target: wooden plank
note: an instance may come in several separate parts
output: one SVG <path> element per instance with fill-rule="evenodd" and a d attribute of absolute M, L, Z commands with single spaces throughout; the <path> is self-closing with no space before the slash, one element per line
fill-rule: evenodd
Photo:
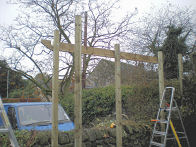
<path fill-rule="evenodd" d="M 180 89 L 181 97 L 183 94 L 183 67 L 182 54 L 178 54 L 178 68 L 179 76 L 178 80 L 179 78 Z"/>
<path fill-rule="evenodd" d="M 59 32 L 60 31 L 56 30 L 54 32 L 54 44 L 53 61 L 53 70 L 52 87 L 52 134 L 51 138 L 52 142 L 52 147 L 58 147 L 58 95 L 59 85 L 58 81 L 59 73 Z"/>
<path fill-rule="evenodd" d="M 116 119 L 117 123 L 116 134 L 116 143 L 117 147 L 122 147 L 122 107 L 121 90 L 121 75 L 120 58 L 120 46 L 121 45 L 117 44 L 115 46 L 115 90 L 116 106 Z"/>
<path fill-rule="evenodd" d="M 81 35 L 82 31 L 81 16 L 77 15 L 75 18 L 75 41 L 74 58 L 74 62 L 75 76 L 74 99 L 74 112 L 75 120 L 74 118 L 75 128 L 75 147 L 82 147 L 82 87 L 81 70 Z"/>
<path fill-rule="evenodd" d="M 114 50 L 103 49 L 101 48 L 86 47 L 82 46 L 82 54 L 86 54 L 91 55 L 104 57 L 115 58 L 115 55 Z M 135 61 L 148 62 L 152 63 L 156 63 L 158 62 L 157 57 L 148 56 L 136 54 L 129 53 L 123 52 L 120 53 L 120 58 L 122 59 Z M 60 51 L 69 52 L 73 53 L 74 51 L 74 44 L 60 43 Z M 51 41 L 47 40 L 42 40 L 41 43 L 49 49 L 53 50 L 53 46 L 51 45 Z"/>

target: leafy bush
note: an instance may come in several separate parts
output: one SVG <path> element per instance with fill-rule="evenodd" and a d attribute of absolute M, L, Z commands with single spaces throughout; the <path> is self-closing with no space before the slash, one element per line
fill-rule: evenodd
<path fill-rule="evenodd" d="M 156 114 L 158 109 L 159 103 L 158 83 L 158 81 L 157 83 L 156 81 L 152 83 L 147 85 L 137 85 L 130 87 L 126 87 L 125 90 L 128 90 L 127 94 L 127 99 L 126 103 L 125 108 L 127 114 L 131 120 L 140 121 L 150 121 Z M 122 91 L 124 91 L 123 89 Z M 130 90 L 131 89 L 133 90 Z"/>
<path fill-rule="evenodd" d="M 181 113 L 182 111 L 185 126 L 189 139 L 191 146 L 194 146 L 196 143 L 195 137 L 196 135 L 196 101 L 196 75 L 192 75 L 184 78 L 183 82 L 184 86 L 183 90 L 183 95 L 181 109 Z"/>
<path fill-rule="evenodd" d="M 131 86 L 122 86 L 122 105 L 123 113 L 124 113 L 129 116 L 132 120 L 138 120 L 136 121 L 144 120 L 144 119 L 149 121 L 150 118 L 152 118 L 152 114 L 156 114 L 159 104 L 159 98 L 157 82 L 152 83 L 154 84 L 145 85 L 137 86 L 139 85 Z M 83 90 L 82 96 L 83 104 L 83 123 L 86 124 L 96 119 L 94 118 L 100 117 L 104 117 L 110 114 L 114 114 L 115 112 L 115 90 L 113 86 L 107 86 L 109 87 L 91 89 Z M 74 98 L 73 94 L 69 93 L 63 98 L 61 98 L 61 104 L 64 108 L 70 117 L 73 119 L 74 111 Z"/>
<path fill-rule="evenodd" d="M 132 120 L 138 122 L 138 121 L 148 123 L 150 123 L 150 119 L 156 118 L 157 113 L 159 106 L 159 90 L 158 81 L 154 81 L 146 85 L 142 85 L 122 86 L 122 104 L 123 112 Z M 99 123 L 103 122 L 104 119 L 94 119 L 96 118 L 105 117 L 109 114 L 113 114 L 115 111 L 115 91 L 113 85 L 108 87 L 100 88 L 85 90 L 83 90 L 83 123 L 87 125 L 91 122 L 98 120 L 100 120 Z M 175 93 L 174 98 L 177 102 L 178 106 L 180 109 L 183 119 L 184 124 L 187 131 L 188 136 L 192 142 L 191 144 L 194 144 L 194 139 L 191 139 L 191 136 L 195 136 L 196 128 L 195 129 L 196 117 L 196 80 L 195 76 L 189 76 L 184 79 L 183 97 L 181 97 L 180 92 L 179 84 L 178 80 L 173 80 L 165 81 L 165 86 L 175 87 Z M 73 104 L 74 106 L 73 98 L 73 94 L 69 94 L 66 98 L 62 99 L 61 102 L 63 106 L 70 116 L 73 116 Z M 180 124 L 179 119 L 174 119 L 176 118 L 172 117 L 177 130 Z M 150 124 L 153 126 L 153 123 Z"/>
<path fill-rule="evenodd" d="M 107 115 L 112 113 L 113 110 L 114 112 L 115 106 L 115 92 L 114 87 L 110 86 L 109 87 L 101 88 L 92 89 L 86 90 L 83 91 L 83 116 L 85 123 L 88 123 L 95 119 L 97 117 L 107 116 Z"/>
<path fill-rule="evenodd" d="M 159 107 L 159 90 L 158 81 L 154 81 L 146 85 L 142 85 L 122 86 L 122 105 L 123 113 L 129 116 L 130 119 L 136 121 L 150 121 L 150 119 L 155 118 Z M 99 117 L 104 117 L 110 114 L 115 113 L 115 90 L 113 86 L 108 86 L 108 87 L 83 90 L 82 96 L 83 104 L 83 123 L 87 124 L 92 121 Z M 184 81 L 184 95 L 185 96 L 181 97 L 179 87 L 179 82 L 176 80 L 170 80 L 165 82 L 165 85 L 175 87 L 175 93 L 174 97 L 182 113 L 183 118 L 194 115 L 196 108 L 195 103 L 195 94 L 196 90 L 195 89 L 194 81 L 191 77 L 191 79 Z M 68 93 L 66 97 L 61 99 L 61 103 L 64 108 L 69 115 L 73 118 L 74 110 L 74 102 L 73 97 L 74 97 L 72 93 Z"/>
<path fill-rule="evenodd" d="M 35 131 L 31 131 L 30 133 L 30 131 L 22 130 L 23 131 L 19 130 L 15 130 L 17 131 L 14 131 L 15 135 L 19 145 L 21 146 L 19 147 L 29 147 L 33 145 L 35 143 L 36 139 L 36 135 L 37 135 Z M 0 136 L 0 146 L 4 147 L 8 147 L 10 146 L 10 142 L 8 138 L 8 137 L 7 133 L 6 135 L 1 133 Z"/>
<path fill-rule="evenodd" d="M 28 80 L 24 80 L 25 82 L 24 87 L 17 89 L 15 89 L 9 93 L 9 98 L 19 98 L 23 97 L 28 98 L 34 98 L 39 97 L 39 92 L 38 94 L 36 86 L 32 83 L 32 82 Z"/>
<path fill-rule="evenodd" d="M 71 93 L 67 93 L 63 98 L 61 95 L 60 99 L 60 103 L 66 112 L 70 117 L 71 120 L 74 120 L 74 95 Z"/>

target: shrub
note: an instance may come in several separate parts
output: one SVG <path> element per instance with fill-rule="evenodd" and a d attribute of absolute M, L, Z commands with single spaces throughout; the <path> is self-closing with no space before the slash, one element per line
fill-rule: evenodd
<path fill-rule="evenodd" d="M 130 119 L 136 121 L 150 121 L 150 119 L 155 118 L 159 107 L 159 90 L 158 81 L 154 81 L 148 84 L 142 85 L 122 86 L 122 105 L 123 113 L 129 116 Z M 115 113 L 115 90 L 113 86 L 108 86 L 108 87 L 83 90 L 82 96 L 83 104 L 83 123 L 86 124 L 93 121 L 98 117 L 104 117 L 110 114 Z M 179 88 L 179 84 L 178 80 L 170 80 L 165 82 L 165 85 L 175 87 L 175 93 L 174 97 L 182 113 L 183 118 L 190 116 L 194 116 L 196 108 L 195 107 L 196 89 L 195 82 L 194 78 L 190 77 L 184 81 L 184 95 L 185 96 L 181 97 Z M 73 97 L 74 97 L 72 93 L 68 93 L 64 98 L 62 98 L 60 102 L 68 114 L 73 118 L 74 112 L 74 102 Z"/>
<path fill-rule="evenodd" d="M 98 88 L 86 90 L 83 91 L 83 97 L 82 95 L 83 101 L 83 116 L 85 123 L 88 123 L 92 121 L 97 117 L 108 116 L 106 115 L 111 114 L 115 107 L 115 96 L 114 87 L 110 86 L 108 87 L 102 88 Z"/>
<path fill-rule="evenodd" d="M 157 108 L 159 103 L 158 90 L 157 82 L 152 83 L 154 84 L 145 85 L 137 86 L 139 85 L 131 86 L 122 86 L 122 103 L 123 113 L 127 114 L 132 120 L 140 121 L 143 120 L 148 120 L 148 122 L 151 117 L 152 119 L 152 114 L 156 114 L 158 108 Z M 82 96 L 83 104 L 83 122 L 84 124 L 88 124 L 94 120 L 98 117 L 104 117 L 110 114 L 114 114 L 115 112 L 115 90 L 113 86 L 108 86 L 108 87 L 83 90 Z M 61 104 L 69 115 L 73 118 L 74 109 L 73 104 L 74 106 L 73 94 L 69 93 L 63 98 L 61 98 Z"/>
<path fill-rule="evenodd" d="M 70 117 L 71 120 L 74 120 L 74 95 L 71 93 L 67 93 L 63 98 L 61 95 L 60 99 L 60 103 L 66 112 Z"/>

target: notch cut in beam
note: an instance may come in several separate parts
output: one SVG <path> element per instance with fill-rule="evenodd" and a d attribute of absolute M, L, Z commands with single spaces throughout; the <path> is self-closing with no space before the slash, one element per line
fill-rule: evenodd
<path fill-rule="evenodd" d="M 82 54 L 86 54 L 91 55 L 104 57 L 115 58 L 115 51 L 113 50 L 104 49 L 100 48 L 87 47 L 82 46 Z M 136 61 L 147 62 L 154 63 L 158 63 L 158 61 L 157 57 L 148 56 L 136 54 L 129 53 L 123 52 L 120 53 L 120 58 L 122 59 Z M 62 43 L 60 43 L 60 46 L 59 51 L 61 51 L 73 53 L 74 51 L 74 44 Z M 41 40 L 41 43 L 48 48 L 48 49 L 53 50 L 53 47 L 50 40 Z"/>

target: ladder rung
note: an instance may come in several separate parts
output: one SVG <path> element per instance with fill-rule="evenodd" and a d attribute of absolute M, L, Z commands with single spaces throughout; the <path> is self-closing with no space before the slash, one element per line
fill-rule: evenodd
<path fill-rule="evenodd" d="M 166 135 L 166 132 L 156 131 L 152 132 L 155 134 L 162 135 Z"/>
<path fill-rule="evenodd" d="M 177 138 L 173 137 L 171 138 L 167 138 L 167 140 L 172 140 Z M 184 136 L 182 137 L 178 137 L 179 139 L 183 139 L 188 138 Z"/>
<path fill-rule="evenodd" d="M 178 110 L 177 107 L 172 107 L 172 111 L 177 111 Z"/>
<path fill-rule="evenodd" d="M 181 116 L 179 112 L 180 112 L 179 107 L 178 109 L 177 103 L 174 99 L 174 94 L 175 88 L 173 87 L 166 87 L 163 92 L 162 97 L 158 111 L 157 115 L 157 119 L 151 121 L 156 122 L 154 125 L 154 129 L 152 135 L 152 137 L 150 143 L 150 147 L 153 146 L 161 147 L 165 147 L 167 139 L 168 140 L 175 139 L 177 140 L 176 134 L 180 133 L 178 138 L 181 139 L 186 139 L 188 146 L 189 147 L 190 147 L 188 140 L 188 138 L 186 135 L 186 133 L 183 125 Z M 174 128 L 172 128 L 173 133 L 172 136 L 168 133 L 169 125 L 172 127 L 173 127 L 173 124 L 171 120 L 171 113 L 174 111 L 178 111 L 179 118 L 181 122 L 184 132 L 176 132 Z M 158 125 L 167 125 L 165 129 L 163 131 L 157 128 L 157 123 L 159 123 Z M 163 111 L 167 117 L 162 119 L 162 117 L 160 116 Z M 167 95 L 166 96 L 166 91 L 167 89 L 171 89 Z M 170 101 L 168 101 L 168 94 L 171 93 L 170 96 Z M 159 141 L 163 139 L 163 143 Z M 158 140 L 155 140 L 156 138 Z M 168 102 L 170 103 L 167 103 Z M 155 139 L 154 138 L 155 136 Z"/>
<path fill-rule="evenodd" d="M 0 132 L 8 132 L 9 131 L 8 128 L 2 128 L 1 127 Z"/>
<path fill-rule="evenodd" d="M 184 139 L 188 137 L 185 136 L 183 137 L 177 137 L 180 139 Z"/>
<path fill-rule="evenodd" d="M 177 111 L 177 107 L 172 107 L 171 110 L 168 106 L 167 108 L 159 108 L 162 110 L 167 111 L 172 110 L 173 111 Z"/>
<path fill-rule="evenodd" d="M 186 134 L 183 132 L 175 132 L 178 134 Z"/>
<path fill-rule="evenodd" d="M 158 123 L 165 123 L 165 124 L 169 122 L 166 120 L 157 120 Z"/>
<path fill-rule="evenodd" d="M 172 138 L 166 138 L 166 140 L 172 140 L 177 138 L 174 137 L 170 137 Z"/>
<path fill-rule="evenodd" d="M 157 142 L 151 141 L 151 145 L 154 145 L 160 147 L 164 147 L 164 144 L 159 143 Z"/>

